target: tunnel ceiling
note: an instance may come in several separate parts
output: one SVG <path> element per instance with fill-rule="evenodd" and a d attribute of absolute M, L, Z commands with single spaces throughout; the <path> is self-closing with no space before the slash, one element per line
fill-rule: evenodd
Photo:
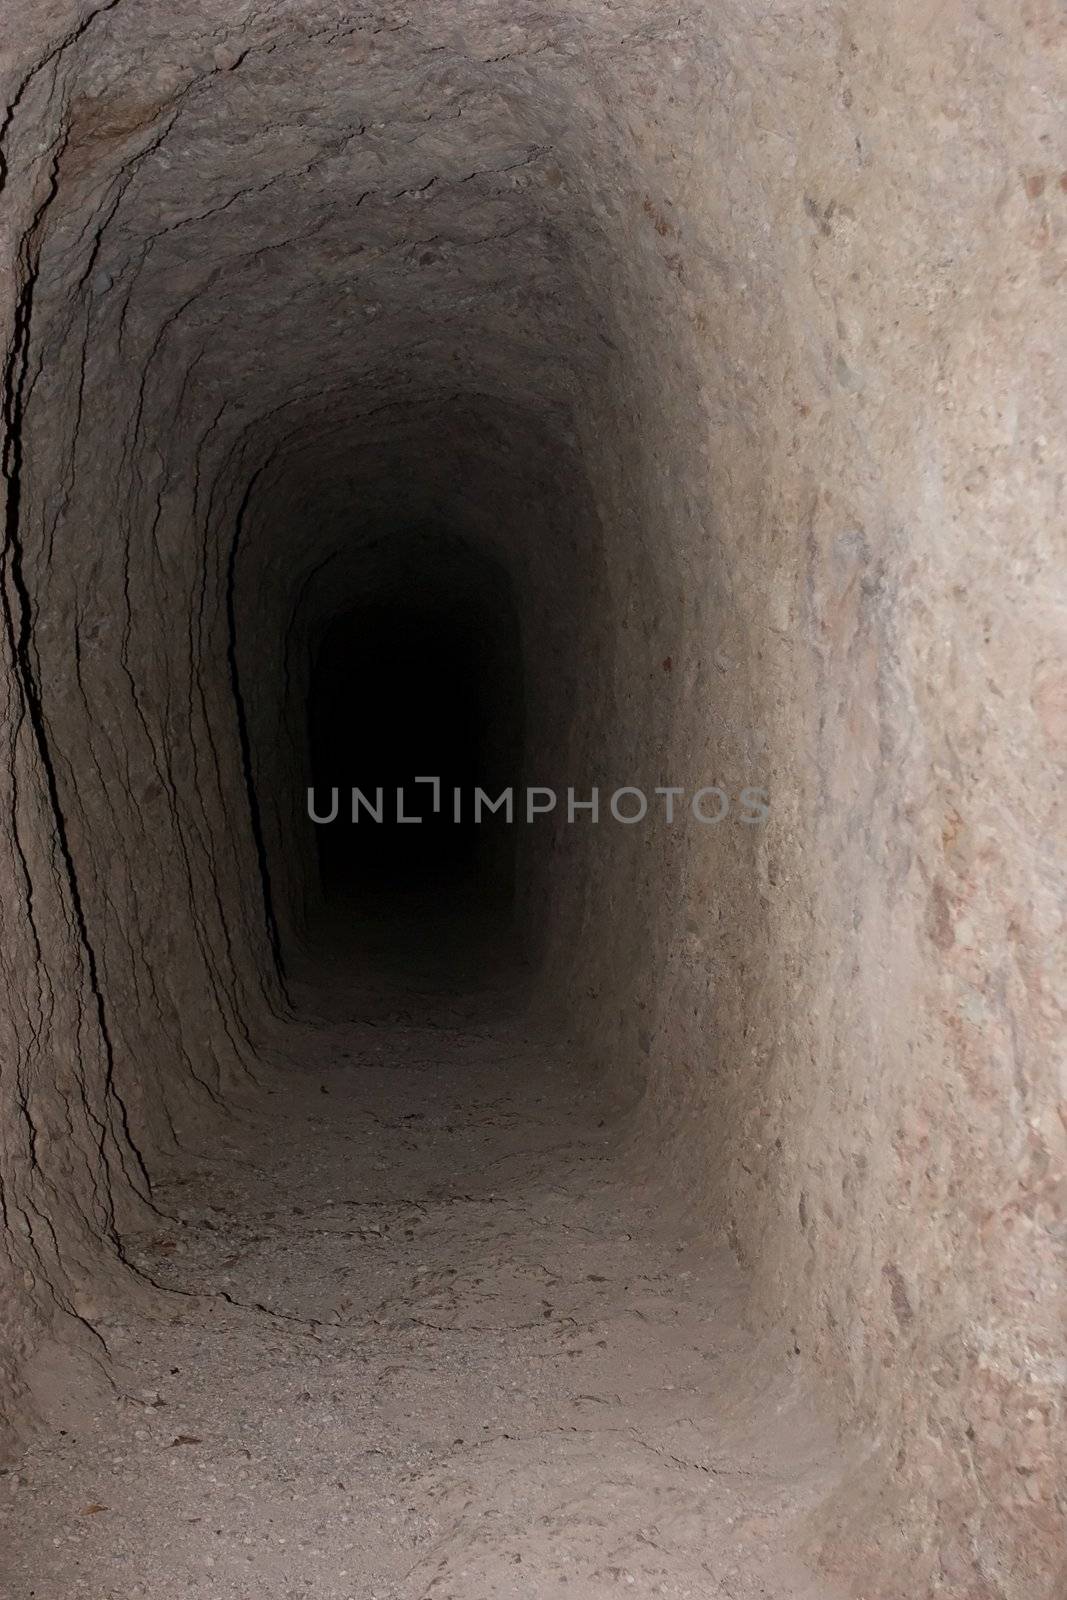
<path fill-rule="evenodd" d="M 336 9 L 294 3 L 221 22 L 211 8 L 180 8 L 148 17 L 141 7 L 108 6 L 88 24 L 80 47 L 87 52 L 54 153 L 59 205 L 50 217 L 45 288 L 67 295 L 75 283 L 87 294 L 94 340 L 163 382 L 180 366 L 183 385 L 225 405 L 227 422 L 262 420 L 264 445 L 312 418 L 315 428 L 410 402 L 473 392 L 545 410 L 573 396 L 576 379 L 591 377 L 611 343 L 612 256 L 601 226 L 607 197 L 625 183 L 626 142 L 610 123 L 626 117 L 626 106 L 598 91 L 598 61 L 617 66 L 624 52 L 635 93 L 653 94 L 656 66 L 642 85 L 643 58 L 678 26 L 672 14 L 650 24 L 638 5 L 580 10 L 463 5 L 338 17 Z M 71 335 L 59 317 L 54 338 Z"/>

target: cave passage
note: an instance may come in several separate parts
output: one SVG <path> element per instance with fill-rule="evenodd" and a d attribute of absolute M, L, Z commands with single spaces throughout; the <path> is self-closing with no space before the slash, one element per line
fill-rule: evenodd
<path fill-rule="evenodd" d="M 412 601 L 357 609 L 333 621 L 325 632 L 312 667 L 308 701 L 309 767 L 315 817 L 321 887 L 325 900 L 390 897 L 497 898 L 504 914 L 514 893 L 514 837 L 503 812 L 475 805 L 477 789 L 493 801 L 522 772 L 521 677 L 517 636 L 500 615 L 471 601 L 438 612 Z"/>
<path fill-rule="evenodd" d="M 0 1583 L 13 1600 L 613 1600 L 1063 1600 L 1067 1301 L 1062 806 L 1067 727 L 1063 591 L 1067 36 L 1046 0 L 697 0 L 681 9 L 646 0 L 261 0 L 11 0 L 0 46 L 0 420 L 4 514 L 0 598 Z M 716 788 L 735 802 L 716 820 L 688 802 Z M 649 799 L 646 815 L 612 815 L 618 789 Z M 521 800 L 531 786 L 557 796 L 532 822 Z M 768 796 L 754 818 L 735 803 L 746 787 Z M 472 808 L 513 790 L 513 815 Z"/>

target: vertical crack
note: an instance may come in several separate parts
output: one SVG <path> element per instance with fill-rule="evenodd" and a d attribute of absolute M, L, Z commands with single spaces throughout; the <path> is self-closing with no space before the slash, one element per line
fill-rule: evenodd
<path fill-rule="evenodd" d="M 276 972 L 287 1004 L 289 1000 L 284 962 L 274 904 L 269 860 L 255 780 L 247 711 L 240 680 L 237 649 L 236 596 L 236 564 L 247 511 L 256 484 L 273 459 L 273 455 L 252 474 L 237 510 L 227 559 L 226 582 L 227 662 L 237 721 L 242 768 L 262 894 L 265 925 Z"/>
<path fill-rule="evenodd" d="M 126 1179 L 143 1200 L 150 1198 L 151 1179 L 131 1131 L 128 1110 L 116 1083 L 114 1046 L 97 955 L 90 934 L 56 772 L 32 649 L 34 609 L 25 575 L 21 526 L 23 470 L 24 409 L 38 262 L 29 245 L 58 190 L 58 166 L 70 133 L 65 129 L 54 150 L 47 190 L 23 239 L 21 252 L 24 278 L 16 297 L 13 331 L 4 366 L 2 475 L 6 484 L 2 596 L 4 625 L 22 701 L 42 772 L 77 939 L 84 960 L 105 1066 L 104 1084 L 106 1100 L 116 1109 L 124 1140 L 115 1140 Z M 100 1156 L 108 1184 L 108 1225 L 114 1234 L 113 1200 L 110 1194 L 110 1172 L 104 1124 L 97 1125 Z M 124 1149 L 133 1153 L 140 1182 L 128 1170 Z"/>

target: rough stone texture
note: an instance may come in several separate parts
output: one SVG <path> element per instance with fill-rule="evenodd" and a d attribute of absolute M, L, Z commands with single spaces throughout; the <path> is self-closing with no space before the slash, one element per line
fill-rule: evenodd
<path fill-rule="evenodd" d="M 404 931 L 419 995 L 373 964 L 382 929 L 364 929 L 355 995 L 352 962 L 333 959 L 335 994 L 314 971 L 315 1027 L 289 1030 L 283 1104 L 230 1127 L 156 1195 L 168 1218 L 127 1239 L 133 1260 L 170 1292 L 169 1315 L 149 1320 L 116 1311 L 103 1325 L 122 1390 L 64 1418 L 66 1436 L 39 1437 L 0 1484 L 0 1528 L 7 1592 L 41 1599 L 266 1600 L 423 1600 L 440 1595 L 514 1600 L 554 1593 L 606 1600 L 627 1592 L 670 1600 L 713 1594 L 736 1600 L 847 1600 L 789 1551 L 783 1536 L 840 1475 L 841 1452 L 827 1419 L 813 1416 L 800 1362 L 772 1332 L 756 1348 L 742 1317 L 746 1284 L 726 1245 L 685 1224 L 664 1185 L 635 1187 L 595 1088 L 516 1018 L 489 949 L 425 906 L 419 926 Z"/>
<path fill-rule="evenodd" d="M 1063 663 L 1065 26 L 1052 0 L 694 6 L 681 13 L 646 4 L 233 5 L 8 3 L 2 33 L 5 566 L 2 1143 L 8 1272 L 0 1323 L 12 1419 L 27 1412 L 19 1375 L 45 1334 L 90 1324 L 100 1294 L 137 1292 L 116 1240 L 146 1204 L 146 1177 L 257 1070 L 251 1042 L 287 1004 L 271 951 L 299 935 L 306 882 L 285 841 L 308 647 L 332 606 L 396 578 L 391 535 L 446 524 L 509 571 L 526 649 L 531 769 L 576 782 L 767 783 L 773 812 L 767 828 L 556 833 L 523 864 L 548 1000 L 562 1001 L 641 1129 L 751 1273 L 757 1319 L 787 1318 L 804 1359 L 832 1385 L 845 1425 L 870 1437 L 869 1464 L 821 1515 L 821 1557 L 875 1593 L 1049 1600 L 1064 1587 L 1065 1169 L 1061 833 L 1067 685 Z"/>

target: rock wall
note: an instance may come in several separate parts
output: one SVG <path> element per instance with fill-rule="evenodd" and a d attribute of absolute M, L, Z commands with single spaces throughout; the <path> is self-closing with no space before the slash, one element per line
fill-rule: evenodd
<path fill-rule="evenodd" d="M 701 4 L 681 14 L 641 3 L 398 6 L 26 3 L 0 45 L 5 498 L 3 1169 L 6 1277 L 0 1309 L 11 1417 L 26 1412 L 17 1374 L 48 1329 L 91 1321 L 97 1294 L 133 1291 L 115 1236 L 148 1194 L 146 1175 L 257 1072 L 251 1039 L 286 1006 L 276 959 L 299 933 L 308 895 L 307 845 L 292 847 L 301 689 L 316 628 L 389 568 L 389 539 L 403 526 L 449 526 L 509 573 L 525 645 L 531 773 L 553 767 L 565 782 L 765 785 L 772 799 L 766 827 L 565 828 L 525 868 L 544 976 L 657 1149 L 752 1272 L 754 1319 L 788 1324 L 797 1360 L 871 1443 L 870 1461 L 818 1531 L 823 1558 L 881 1595 L 1053 1596 L 1062 1586 L 1065 1173 L 1062 983 L 1063 558 L 1064 25 L 1052 3 Z"/>

